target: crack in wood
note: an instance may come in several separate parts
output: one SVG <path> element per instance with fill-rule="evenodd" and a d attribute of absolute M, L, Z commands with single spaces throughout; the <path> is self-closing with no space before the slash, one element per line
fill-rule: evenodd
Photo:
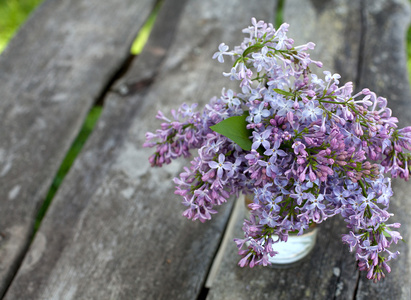
<path fill-rule="evenodd" d="M 365 0 L 360 0 L 360 14 L 361 18 L 360 23 L 361 28 L 360 33 L 360 37 L 358 55 L 358 61 L 356 78 L 355 83 L 355 89 L 359 89 L 361 85 L 361 79 L 363 70 L 365 43 L 367 31 L 367 22 L 366 7 Z M 356 299 L 359 288 L 360 278 L 360 273 L 357 268 L 357 277 L 353 294 L 352 299 Z"/>
<path fill-rule="evenodd" d="M 126 83 L 122 84 L 118 87 L 110 91 L 116 93 L 122 97 L 127 97 L 137 93 L 141 92 L 151 86 L 155 79 L 155 75 L 153 77 L 145 79 L 143 79 L 133 83 Z"/>
<path fill-rule="evenodd" d="M 131 66 L 133 61 L 136 57 L 135 55 L 130 54 L 129 57 L 128 55 L 118 69 L 108 81 L 101 93 L 99 97 L 96 99 L 95 104 L 96 105 L 100 106 L 104 106 L 104 101 L 107 96 L 108 93 L 114 91 L 113 87 L 115 83 L 116 82 L 125 76 L 125 75 Z"/>
<path fill-rule="evenodd" d="M 355 286 L 352 298 L 353 300 L 357 298 L 358 288 L 359 290 L 360 277 L 360 273 L 358 269 L 357 270 L 357 277 Z"/>
<path fill-rule="evenodd" d="M 212 284 L 221 265 L 222 254 L 226 252 L 227 242 L 231 241 L 231 237 L 234 227 L 237 222 L 240 208 L 243 202 L 243 198 L 241 197 L 235 199 L 231 199 L 233 203 L 230 212 L 230 216 L 231 217 L 227 218 L 223 233 L 222 233 L 215 252 L 211 263 L 208 270 L 201 290 L 196 300 L 201 300 L 206 299 L 209 291 L 211 290 Z"/>

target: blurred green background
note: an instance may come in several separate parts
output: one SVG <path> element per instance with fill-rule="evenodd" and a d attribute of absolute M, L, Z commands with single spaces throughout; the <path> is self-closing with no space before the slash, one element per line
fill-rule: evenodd
<path fill-rule="evenodd" d="M 8 42 L 12 37 L 21 24 L 25 21 L 27 17 L 33 9 L 37 7 L 43 0 L 0 0 L 0 53 L 5 48 Z"/>
<path fill-rule="evenodd" d="M 0 0 L 0 53 L 4 50 L 8 42 L 13 36 L 18 29 L 24 22 L 30 14 L 43 0 Z M 140 32 L 132 46 L 130 52 L 135 55 L 140 53 L 149 36 L 150 30 L 154 22 L 162 1 L 159 1 L 155 7 L 147 22 L 145 27 Z"/>

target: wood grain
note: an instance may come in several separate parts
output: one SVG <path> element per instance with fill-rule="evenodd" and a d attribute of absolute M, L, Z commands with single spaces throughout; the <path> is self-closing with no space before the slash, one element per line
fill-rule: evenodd
<path fill-rule="evenodd" d="M 83 1 L 45 1 L 21 29 L 0 57 L 0 191 L 0 233 L 0 295 L 3 294 L 23 257 L 30 241 L 37 212 L 62 161 L 66 152 L 76 136 L 91 105 L 96 101 L 111 79 L 128 57 L 130 46 L 138 31 L 147 18 L 156 0 L 131 1 Z"/>
<path fill-rule="evenodd" d="M 7 294 L 5 299 L 192 299 L 198 296 L 203 286 L 229 216 L 232 203 L 221 207 L 220 213 L 211 221 L 204 224 L 191 222 L 181 216 L 183 208 L 178 197 L 174 196 L 172 178 L 178 174 L 187 162 L 179 160 L 175 164 L 158 169 L 151 169 L 147 160 L 152 151 L 142 148 L 145 131 L 154 130 L 160 125 L 154 118 L 158 109 L 168 112 L 185 101 L 206 103 L 211 96 L 221 94 L 222 65 L 210 59 L 220 42 L 235 44 L 242 35 L 240 29 L 248 25 L 252 16 L 267 19 L 272 18 L 274 12 L 273 1 L 264 1 L 262 6 L 257 6 L 248 1 L 238 0 L 228 2 L 194 0 L 184 6 L 182 1 L 165 1 L 153 33 L 141 56 L 136 59 L 128 73 L 113 88 L 106 100 L 103 115 L 90 139 L 57 195 L 16 277 Z"/>
<path fill-rule="evenodd" d="M 112 86 L 105 98 L 104 110 L 96 128 L 57 194 L 4 299 L 198 299 L 208 278 L 209 299 L 410 299 L 410 253 L 405 242 L 396 246 L 402 255 L 391 264 L 392 272 L 382 283 L 374 284 L 356 269 L 354 256 L 339 238 L 346 230 L 343 220 L 334 217 L 320 225 L 317 245 L 305 260 L 289 269 L 241 268 L 236 265 L 239 259 L 233 238 L 242 236 L 243 206 L 238 204 L 232 215 L 232 228 L 224 234 L 229 243 L 220 243 L 233 206 L 234 199 L 222 207 L 212 221 L 203 224 L 186 220 L 180 215 L 184 208 L 174 194 L 172 180 L 188 162 L 181 160 L 160 169 L 150 167 L 147 159 L 152 150 L 142 148 L 145 132 L 155 130 L 160 124 L 153 117 L 159 109 L 166 113 L 184 102 L 199 102 L 201 107 L 224 86 L 232 86 L 221 74 L 230 64 L 222 65 L 210 59 L 220 43 L 224 42 L 232 47 L 242 39 L 241 29 L 248 26 L 251 16 L 273 22 L 277 1 L 232 1 L 170 0 L 164 2 L 149 41 L 141 55 L 133 61 L 125 75 Z M 33 16 L 0 58 L 0 116 L 2 145 L 0 151 L 0 188 L 2 192 L 0 216 L 0 287 L 5 290 L 27 248 L 34 217 L 65 151 L 76 134 L 89 108 L 127 57 L 131 42 L 155 1 L 54 1 L 46 2 Z M 367 87 L 388 98 L 389 104 L 404 127 L 411 119 L 410 93 L 407 75 L 404 38 L 410 14 L 407 0 L 308 0 L 286 0 L 283 19 L 291 25 L 289 35 L 299 44 L 314 41 L 317 45 L 312 57 L 324 61 L 324 70 L 341 73 L 343 82 L 353 81 L 357 90 Z M 392 222 L 402 222 L 401 232 L 407 241 L 411 240 L 410 228 L 411 210 L 409 199 L 411 184 L 395 179 L 393 186 L 395 194 L 390 209 L 395 215 Z M 207 276 L 221 244 L 222 261 L 212 279 Z"/>

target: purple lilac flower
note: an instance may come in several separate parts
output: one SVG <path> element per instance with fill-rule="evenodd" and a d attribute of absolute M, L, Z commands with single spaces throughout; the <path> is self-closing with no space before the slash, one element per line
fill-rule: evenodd
<path fill-rule="evenodd" d="M 268 117 L 270 114 L 269 110 L 265 109 L 265 103 L 263 102 L 261 103 L 260 103 L 258 107 L 254 108 L 250 111 L 250 116 L 252 116 L 253 122 L 256 123 L 260 123 L 262 118 Z"/>
<path fill-rule="evenodd" d="M 260 146 L 261 144 L 266 149 L 270 147 L 270 143 L 268 140 L 268 139 L 271 135 L 271 131 L 270 130 L 266 130 L 260 134 L 259 132 L 254 131 L 253 133 L 254 141 L 251 147 L 252 149 L 257 150 Z"/>
<path fill-rule="evenodd" d="M 231 170 L 231 165 L 229 162 L 225 162 L 225 155 L 223 154 L 219 154 L 218 161 L 218 163 L 214 161 L 211 161 L 208 163 L 211 169 L 217 169 L 217 176 L 221 178 L 223 175 L 224 170 L 229 171 Z"/>
<path fill-rule="evenodd" d="M 280 116 L 284 116 L 287 115 L 288 112 L 292 112 L 293 111 L 294 101 L 290 100 L 285 100 L 279 99 L 277 103 L 278 110 L 277 114 Z"/>
<path fill-rule="evenodd" d="M 264 153 L 264 155 L 268 156 L 274 163 L 280 155 L 282 158 L 288 154 L 283 150 L 279 149 L 280 143 L 278 139 L 275 143 L 274 141 L 273 147 L 270 148 L 268 144 L 268 147 L 263 147 L 267 150 Z"/>
<path fill-rule="evenodd" d="M 174 181 L 177 193 L 186 209 L 182 214 L 187 218 L 204 222 L 211 219 L 216 212 L 215 207 L 224 203 L 232 196 L 241 193 L 254 193 L 254 202 L 249 205 L 250 217 L 243 222 L 244 238 L 235 240 L 240 257 L 239 266 L 270 265 L 268 257 L 276 255 L 276 242 L 287 241 L 289 232 L 296 231 L 301 235 L 312 223 L 320 223 L 337 214 L 344 218 L 348 231 L 341 238 L 354 255 L 360 270 L 366 272 L 368 278 L 377 281 L 391 271 L 387 263 L 398 256 L 400 252 L 389 250 L 403 238 L 395 229 L 400 227 L 400 223 L 388 223 L 392 215 L 387 211 L 393 194 L 390 178 L 384 178 L 385 173 L 408 180 L 411 166 L 411 127 L 398 128 L 398 122 L 387 105 L 389 101 L 366 88 L 354 95 L 351 81 L 340 86 L 341 75 L 324 70 L 324 77 L 311 74 L 311 68 L 323 66 L 321 62 L 312 60 L 308 51 L 314 49 L 313 42 L 293 47 L 293 40 L 287 37 L 288 24 L 283 24 L 276 31 L 273 25 L 253 18 L 250 26 L 243 30 L 246 35 L 242 43 L 231 50 L 222 42 L 213 57 L 222 63 L 225 56 L 233 60 L 235 65 L 224 76 L 239 83 L 239 91 L 223 89 L 220 97 L 213 97 L 200 112 L 195 105 L 182 104 L 177 110 L 172 110 L 170 119 L 160 112 L 156 115 L 161 122 L 160 129 L 146 134 L 145 147 L 153 147 L 157 150 L 149 159 L 152 166 L 162 166 L 181 156 L 190 157 L 196 148 L 198 154 Z M 211 127 L 229 118 L 246 116 L 246 138 L 250 139 L 250 150 L 243 149 L 228 137 L 213 131 Z M 238 128 L 229 128 L 235 132 Z"/>
<path fill-rule="evenodd" d="M 306 120 L 316 121 L 318 117 L 322 115 L 323 111 L 322 109 L 318 107 L 319 106 L 315 104 L 314 100 L 311 100 L 304 108 L 301 115 L 302 115 L 302 119 L 308 119 Z"/>
<path fill-rule="evenodd" d="M 268 161 L 260 160 L 259 159 L 258 164 L 264 167 L 265 167 L 265 171 L 266 175 L 274 179 L 279 172 L 279 168 L 275 165 L 276 157 L 272 156 L 273 157 L 270 157 Z"/>
<path fill-rule="evenodd" d="M 290 197 L 296 199 L 297 205 L 301 205 L 304 200 L 308 198 L 309 194 L 305 193 L 302 188 L 301 185 L 297 185 L 295 188 L 295 193 L 290 194 Z"/>

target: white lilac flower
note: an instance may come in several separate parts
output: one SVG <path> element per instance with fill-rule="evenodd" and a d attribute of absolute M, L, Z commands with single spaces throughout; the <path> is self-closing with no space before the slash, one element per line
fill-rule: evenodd
<path fill-rule="evenodd" d="M 220 63 L 222 63 L 224 62 L 224 58 L 223 55 L 230 55 L 230 53 L 226 51 L 230 48 L 224 43 L 221 43 L 218 48 L 219 51 L 215 53 L 214 52 L 213 59 L 217 58 Z"/>
<path fill-rule="evenodd" d="M 305 119 L 313 121 L 315 121 L 323 114 L 323 110 L 316 105 L 315 104 L 313 100 L 312 100 L 307 104 L 305 105 L 303 110 L 302 113 L 302 118 Z"/>
<path fill-rule="evenodd" d="M 316 86 L 318 86 L 322 88 L 325 88 L 324 81 L 315 74 L 311 74 L 311 83 Z"/>
<path fill-rule="evenodd" d="M 195 109 L 198 105 L 199 104 L 195 103 L 191 105 L 185 104 L 184 103 L 181 107 L 181 113 L 183 117 L 191 117 L 194 113 Z"/>
<path fill-rule="evenodd" d="M 252 56 L 254 59 L 254 67 L 256 68 L 257 72 L 261 72 L 263 68 L 268 71 L 271 67 L 272 59 L 268 56 L 267 55 L 269 51 L 267 47 L 268 46 L 264 46 L 261 51 L 262 52 L 253 53 Z"/>
<path fill-rule="evenodd" d="M 225 89 L 223 89 L 222 95 L 223 94 L 222 98 L 223 102 L 227 104 L 228 106 L 228 107 L 232 108 L 234 106 L 240 106 L 241 104 L 240 100 L 236 97 L 234 96 L 234 92 L 230 89 L 229 88 L 225 94 Z"/>
<path fill-rule="evenodd" d="M 287 100 L 279 99 L 277 102 L 278 112 L 276 113 L 280 116 L 284 116 L 287 115 L 288 112 L 292 112 L 293 111 L 294 101 L 292 100 Z"/>
<path fill-rule="evenodd" d="M 338 79 L 342 78 L 341 77 L 339 74 L 335 73 L 336 74 L 331 74 L 331 72 L 327 71 L 322 72 L 326 75 L 325 78 L 325 82 L 329 82 L 327 83 L 329 84 L 333 82 L 336 84 L 340 83 L 339 82 Z"/>

